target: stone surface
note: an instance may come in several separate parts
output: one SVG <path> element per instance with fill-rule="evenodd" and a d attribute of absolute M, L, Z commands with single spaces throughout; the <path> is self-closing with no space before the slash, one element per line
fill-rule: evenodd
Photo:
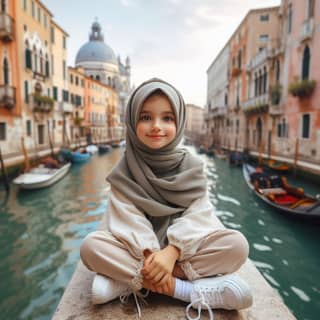
<path fill-rule="evenodd" d="M 80 261 L 74 274 L 62 298 L 52 319 L 55 320 L 93 320 L 100 319 L 109 320 L 113 319 L 130 320 L 138 319 L 138 314 L 132 298 L 127 305 L 122 305 L 117 299 L 105 305 L 95 306 L 91 304 L 90 297 L 91 284 L 94 274 L 86 269 Z M 239 274 L 248 282 L 252 289 L 254 298 L 254 302 L 252 307 L 246 310 L 236 311 L 214 310 L 215 320 L 264 320 L 268 319 L 273 320 L 279 319 L 284 320 L 293 320 L 295 318 L 284 304 L 275 290 L 269 286 L 269 285 L 255 267 L 251 261 L 247 261 L 245 265 L 240 269 Z M 142 319 L 149 320 L 178 320 L 186 319 L 185 312 L 185 308 L 187 304 L 168 297 L 155 294 L 151 294 L 146 298 L 147 306 L 140 302 L 142 313 Z M 209 319 L 207 311 L 203 311 L 201 317 L 202 320 Z M 196 317 L 198 312 L 192 311 L 192 317 Z"/>

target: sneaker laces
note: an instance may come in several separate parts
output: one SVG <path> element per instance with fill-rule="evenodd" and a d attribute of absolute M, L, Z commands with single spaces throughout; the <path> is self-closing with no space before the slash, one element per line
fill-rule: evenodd
<path fill-rule="evenodd" d="M 210 320 L 214 320 L 214 315 L 212 310 L 210 306 L 207 302 L 205 298 L 202 293 L 200 293 L 200 297 L 191 302 L 186 308 L 186 315 L 188 320 L 199 320 L 201 319 L 201 315 L 202 307 L 204 307 L 208 310 L 209 314 Z M 198 314 L 196 318 L 192 318 L 189 314 L 190 308 L 197 303 L 197 306 Z"/>
<path fill-rule="evenodd" d="M 148 295 L 149 294 L 149 290 L 147 290 L 144 294 L 140 291 L 134 291 L 120 296 L 119 298 L 121 303 L 126 305 L 131 294 L 133 295 L 138 313 L 138 316 L 140 320 L 141 318 L 141 308 L 139 303 L 139 299 L 145 305 L 147 305 L 147 303 L 145 299 Z"/>

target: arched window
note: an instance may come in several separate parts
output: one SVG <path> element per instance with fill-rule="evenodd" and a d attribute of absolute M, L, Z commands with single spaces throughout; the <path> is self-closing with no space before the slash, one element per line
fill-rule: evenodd
<path fill-rule="evenodd" d="M 315 0 L 308 0 L 308 7 L 307 18 L 309 19 L 313 17 L 314 16 Z"/>
<path fill-rule="evenodd" d="M 1 12 L 6 12 L 6 0 L 1 0 Z"/>
<path fill-rule="evenodd" d="M 263 80 L 263 93 L 266 93 L 267 91 L 267 69 L 268 68 L 264 67 Z"/>
<path fill-rule="evenodd" d="M 32 55 L 31 51 L 29 47 L 29 43 L 27 40 L 25 43 L 25 67 L 29 69 L 32 69 Z"/>
<path fill-rule="evenodd" d="M 5 85 L 9 85 L 9 64 L 7 58 L 4 58 L 3 63 L 3 77 L 4 83 Z"/>
<path fill-rule="evenodd" d="M 47 54 L 46 53 L 45 60 L 45 73 L 46 77 L 49 77 L 50 76 L 50 72 L 49 59 Z"/>
<path fill-rule="evenodd" d="M 258 96 L 260 96 L 262 92 L 263 88 L 262 90 L 263 87 L 262 78 L 262 72 L 263 71 L 259 70 L 258 85 Z"/>
<path fill-rule="evenodd" d="M 43 74 L 44 74 L 44 61 L 42 52 L 40 49 L 40 56 L 39 54 L 40 58 L 40 73 Z"/>
<path fill-rule="evenodd" d="M 308 46 L 306 46 L 303 53 L 302 70 L 302 79 L 305 80 L 309 79 L 310 60 L 310 50 Z"/>
<path fill-rule="evenodd" d="M 276 82 L 278 83 L 280 80 L 280 62 L 278 58 L 276 61 Z"/>
<path fill-rule="evenodd" d="M 261 143 L 262 137 L 262 122 L 260 116 L 257 120 L 256 124 L 257 140 L 257 146 L 259 147 Z"/>
<path fill-rule="evenodd" d="M 38 57 L 35 45 L 33 48 L 34 64 L 34 71 L 37 72 L 38 68 Z"/>
<path fill-rule="evenodd" d="M 257 73 L 255 73 L 254 78 L 254 96 L 256 97 L 258 94 L 258 77 Z"/>

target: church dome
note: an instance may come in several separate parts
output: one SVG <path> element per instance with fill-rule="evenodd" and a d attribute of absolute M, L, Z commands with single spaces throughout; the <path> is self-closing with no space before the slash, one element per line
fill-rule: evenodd
<path fill-rule="evenodd" d="M 80 65 L 84 62 L 99 62 L 117 64 L 117 59 L 115 53 L 111 47 L 104 43 L 104 38 L 102 33 L 100 24 L 97 22 L 93 22 L 91 29 L 91 33 L 89 37 L 89 41 L 82 46 L 79 50 L 76 56 L 76 60 L 75 62 L 76 66 Z"/>

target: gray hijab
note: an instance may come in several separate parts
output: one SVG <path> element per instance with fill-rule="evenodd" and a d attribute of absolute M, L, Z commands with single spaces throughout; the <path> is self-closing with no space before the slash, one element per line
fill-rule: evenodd
<path fill-rule="evenodd" d="M 160 240 L 164 238 L 166 229 L 171 223 L 172 219 L 180 215 L 189 207 L 191 203 L 205 194 L 206 188 L 206 181 L 203 170 L 203 163 L 186 149 L 177 147 L 183 136 L 186 120 L 186 108 L 181 94 L 170 84 L 159 79 L 154 78 L 141 84 L 132 94 L 127 105 L 125 120 L 126 124 L 126 151 L 118 163 L 107 178 L 108 182 L 126 196 L 136 207 L 144 212 L 151 222 Z M 143 144 L 136 135 L 136 128 L 144 101 L 156 90 L 161 90 L 168 98 L 175 114 L 177 130 L 174 140 L 166 146 L 155 150 Z"/>

